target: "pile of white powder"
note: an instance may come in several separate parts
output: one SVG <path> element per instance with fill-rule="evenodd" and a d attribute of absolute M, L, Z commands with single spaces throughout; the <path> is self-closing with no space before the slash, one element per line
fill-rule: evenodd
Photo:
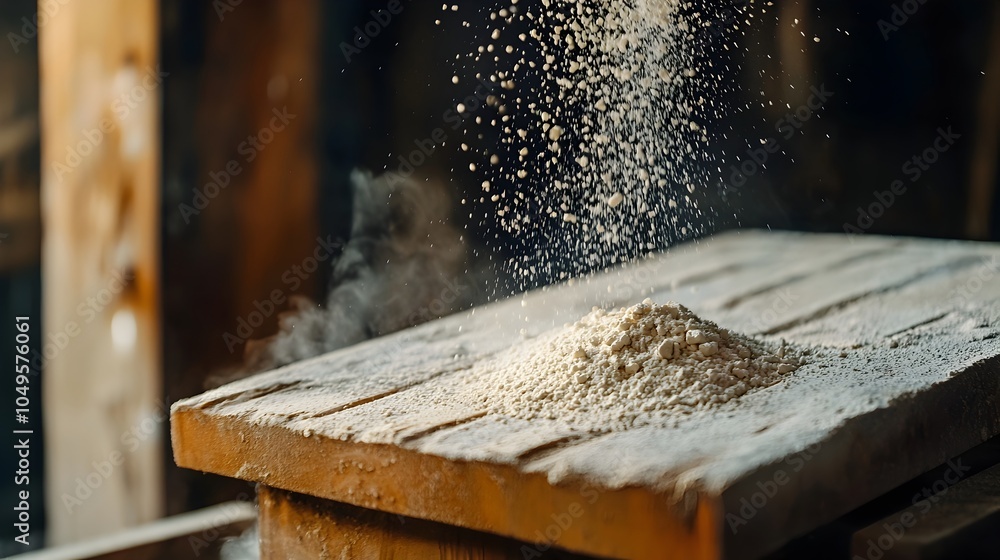
<path fill-rule="evenodd" d="M 545 418 L 561 420 L 579 429 L 601 432 L 663 422 L 698 409 L 722 405 L 753 390 L 774 385 L 801 366 L 805 352 L 780 342 L 771 344 L 738 335 L 702 319 L 683 306 L 672 302 L 660 306 L 647 299 L 643 303 L 610 312 L 597 308 L 576 323 L 551 332 L 486 363 L 473 378 L 476 398 L 492 412 L 523 419 Z"/>

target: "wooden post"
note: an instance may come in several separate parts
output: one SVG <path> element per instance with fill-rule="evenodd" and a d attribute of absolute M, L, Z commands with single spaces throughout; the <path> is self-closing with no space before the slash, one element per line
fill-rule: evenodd
<path fill-rule="evenodd" d="M 39 137 L 37 109 L 37 58 L 30 48 L 4 49 L 0 53 L 0 67 L 5 78 L 5 87 L 0 87 L 0 274 L 38 265 L 40 238 L 40 226 L 37 165 L 37 148 Z M 10 33 L 18 34 L 17 26 L 8 20 L 0 23 L 0 32 L 5 38 Z"/>
<path fill-rule="evenodd" d="M 167 238 L 164 243 L 164 341 L 167 348 L 178 349 L 165 360 L 165 393 L 173 400 L 199 393 L 243 364 L 244 340 L 234 341 L 241 322 L 261 315 L 257 305 L 267 304 L 277 289 L 284 298 L 298 293 L 315 299 L 322 296 L 323 274 L 332 268 L 329 260 L 313 273 L 287 283 L 288 274 L 316 251 L 320 194 L 315 128 L 319 118 L 320 34 L 323 7 L 318 0 L 271 0 L 236 3 L 172 3 L 165 5 L 162 60 L 171 74 L 164 104 L 164 195 Z M 167 466 L 167 514 L 175 514 L 228 498 L 246 488 L 244 484 L 234 484 Z M 267 338 L 277 330 L 278 315 L 288 307 L 279 303 L 250 334 L 249 339 Z M 202 30 L 201 49 L 191 54 L 191 29 Z M 211 202 L 202 207 L 196 196 L 210 195 Z M 276 113 L 288 113 L 289 123 L 276 119 Z"/>
<path fill-rule="evenodd" d="M 86 2 L 59 3 L 55 13 L 48 13 L 40 33 L 43 222 L 44 372 L 44 411 L 46 432 L 49 544 L 58 544 L 107 533 L 155 519 L 161 514 L 162 440 L 166 419 L 161 399 L 158 266 L 159 244 L 159 123 L 161 90 L 166 77 L 158 69 L 158 3 L 153 0 L 95 0 Z"/>
<path fill-rule="evenodd" d="M 983 85 L 979 96 L 978 115 L 978 125 L 971 163 L 969 193 L 967 202 L 965 234 L 973 239 L 989 239 L 993 225 L 993 213 L 995 205 L 996 191 L 1000 186 L 997 158 L 1000 147 L 1000 109 L 995 101 L 1000 94 L 1000 7 L 994 6 L 994 19 L 988 42 L 987 69 L 982 80 Z"/>

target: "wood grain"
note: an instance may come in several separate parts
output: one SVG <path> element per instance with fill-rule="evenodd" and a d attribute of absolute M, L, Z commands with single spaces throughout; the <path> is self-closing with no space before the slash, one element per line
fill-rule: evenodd
<path fill-rule="evenodd" d="M 178 465 L 254 481 L 302 494 L 534 542 L 554 517 L 578 502 L 584 512 L 551 539 L 557 546 L 577 553 L 620 558 L 736 558 L 760 556 L 1000 432 L 1000 334 L 995 327 L 1000 316 L 996 246 L 970 243 L 753 232 L 736 232 L 681 247 L 654 259 L 475 310 L 239 382 L 174 405 L 172 433 Z M 646 427 L 604 434 L 582 432 L 555 420 L 529 422 L 486 413 L 462 398 L 474 363 L 584 314 L 591 306 L 632 304 L 651 294 L 656 301 L 675 299 L 724 326 L 827 346 L 833 359 L 818 357 L 777 386 L 752 393 L 729 405 L 680 417 L 670 427 Z"/>

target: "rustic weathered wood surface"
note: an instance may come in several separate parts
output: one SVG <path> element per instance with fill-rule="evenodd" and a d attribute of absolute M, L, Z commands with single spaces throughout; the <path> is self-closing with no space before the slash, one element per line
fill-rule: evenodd
<path fill-rule="evenodd" d="M 1000 247 L 974 243 L 747 231 L 721 235 L 629 267 L 485 307 L 232 384 L 173 405 L 172 429 L 175 460 L 182 466 L 253 481 L 302 494 L 511 537 L 525 542 L 551 541 L 570 552 L 613 557 L 715 558 L 757 556 L 850 510 L 1000 432 L 1000 338 Z M 680 301 L 703 316 L 735 330 L 844 349 L 844 358 L 807 364 L 782 383 L 715 410 L 687 415 L 672 428 L 642 428 L 599 435 L 576 431 L 555 421 L 526 421 L 500 417 L 443 397 L 458 391 L 470 365 L 530 337 L 580 317 L 594 305 L 626 305 L 646 298 Z M 571 523 L 557 522 L 570 511 Z"/>

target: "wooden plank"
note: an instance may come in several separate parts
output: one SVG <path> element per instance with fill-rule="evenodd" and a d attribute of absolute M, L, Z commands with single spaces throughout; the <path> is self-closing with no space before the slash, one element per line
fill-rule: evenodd
<path fill-rule="evenodd" d="M 397 560 L 425 560 L 431 558 L 483 560 L 564 559 L 581 559 L 586 558 L 543 545 L 521 542 L 414 518 L 408 518 L 290 493 L 262 486 L 260 490 L 261 518 L 261 560 L 285 560 L 289 558 L 328 558 L 335 554 L 340 558 L 391 558 Z"/>
<path fill-rule="evenodd" d="M 716 288 L 719 292 L 714 299 L 708 299 L 698 306 L 704 309 L 732 309 L 754 296 L 779 290 L 793 282 L 802 280 L 815 275 L 836 270 L 856 261 L 868 260 L 889 254 L 902 244 L 899 242 L 890 242 L 882 238 L 863 244 L 845 244 L 834 238 L 825 238 L 814 244 L 804 243 L 782 250 L 780 255 L 773 255 L 762 267 L 749 269 L 738 276 L 726 275 L 724 284 Z M 829 247 L 822 246 L 822 241 L 829 242 Z"/>
<path fill-rule="evenodd" d="M 555 421 L 546 420 L 532 421 L 489 415 L 451 429 L 445 429 L 428 435 L 417 443 L 421 452 L 431 454 L 448 454 L 454 457 L 455 449 L 465 449 L 460 459 L 467 461 L 489 461 L 516 464 L 562 446 L 571 445 L 593 438 L 590 434 L 575 430 Z"/>
<path fill-rule="evenodd" d="M 732 325 L 735 330 L 751 333 L 776 334 L 802 323 L 816 319 L 848 303 L 877 293 L 894 290 L 938 269 L 959 266 L 972 262 L 973 257 L 943 245 L 939 246 L 904 246 L 888 254 L 854 262 L 840 268 L 820 274 L 816 274 L 783 284 L 779 290 L 770 290 L 742 302 L 737 307 L 723 311 L 716 315 L 721 323 Z M 786 292 L 791 300 L 781 314 L 775 309 L 781 301 L 781 292 Z"/>
<path fill-rule="evenodd" d="M 656 297 L 675 299 L 707 316 L 731 311 L 738 305 L 746 305 L 749 300 L 755 300 L 778 291 L 786 290 L 789 285 L 812 278 L 822 273 L 835 271 L 861 259 L 871 259 L 891 252 L 901 245 L 901 241 L 878 237 L 870 237 L 853 244 L 845 243 L 843 238 L 836 236 L 819 236 L 813 238 L 791 235 L 785 235 L 762 239 L 751 244 L 751 248 L 762 248 L 765 254 L 755 259 L 751 264 L 702 282 L 656 293 Z M 744 317 L 742 312 L 732 312 L 738 319 Z"/>
<path fill-rule="evenodd" d="M 159 334 L 159 98 L 164 77 L 157 72 L 158 3 L 151 0 L 100 0 L 93 2 L 64 4 L 40 34 L 42 157 L 44 320 L 47 334 L 44 368 L 48 542 L 59 544 L 108 533 L 158 518 L 162 512 L 162 419 Z M 135 446 L 124 434 L 132 434 Z"/>
<path fill-rule="evenodd" d="M 887 292 L 876 293 L 835 310 L 825 316 L 792 328 L 780 334 L 803 342 L 848 347 L 873 344 L 881 340 L 906 338 L 912 330 L 929 323 L 945 319 L 949 313 L 965 309 L 975 310 L 981 303 L 1000 300 L 1000 282 L 990 281 L 1000 278 L 1000 262 L 999 257 L 972 253 L 956 259 L 952 266 L 934 271 L 898 289 Z M 941 299 L 951 302 L 953 307 L 942 309 Z"/>
<path fill-rule="evenodd" d="M 544 474 L 522 474 L 516 466 L 487 462 L 456 461 L 384 445 L 361 444 L 304 434 L 277 426 L 264 426 L 248 431 L 246 426 L 233 419 L 221 419 L 192 411 L 174 415 L 173 430 L 180 443 L 179 466 L 212 465 L 212 471 L 285 489 L 292 487 L 317 489 L 311 495 L 384 512 L 409 516 L 533 542 L 554 523 L 553 516 L 579 511 L 571 525 L 546 538 L 571 551 L 617 558 L 642 558 L 647 551 L 673 549 L 683 558 L 718 558 L 714 536 L 719 516 L 708 499 L 700 501 L 692 518 L 681 520 L 670 514 L 670 502 L 661 495 L 637 488 L 606 489 L 584 481 L 552 486 Z M 197 457 L 188 455 L 195 446 L 202 450 Z M 328 461 L 315 461 L 317 456 L 328 457 Z M 240 452 L 232 453 L 234 444 Z"/>
<path fill-rule="evenodd" d="M 175 560 L 218 557 L 220 547 L 227 539 L 235 537 L 251 527 L 257 518 L 257 510 L 250 502 L 234 501 L 157 521 L 141 527 L 79 543 L 50 548 L 13 557 L 18 560 L 116 560 L 167 559 Z"/>
<path fill-rule="evenodd" d="M 944 560 L 950 558 L 995 558 L 1000 541 L 996 528 L 1000 522 L 1000 464 L 964 480 L 966 466 L 959 463 L 951 463 L 940 479 L 927 488 L 928 494 L 915 494 L 911 506 L 884 518 L 855 533 L 852 540 L 852 557 L 877 558 L 887 560 Z"/>
<path fill-rule="evenodd" d="M 820 525 L 1000 432 L 1000 335 L 988 320 L 1000 315 L 996 288 L 981 285 L 964 307 L 929 287 L 961 284 L 970 268 L 1000 253 L 996 246 L 866 238 L 867 247 L 835 249 L 844 236 L 756 235 L 723 236 L 717 255 L 710 240 L 692 254 L 681 250 L 643 264 L 662 289 L 684 269 L 683 258 L 720 265 L 738 254 L 754 256 L 686 280 L 694 295 L 706 284 L 719 291 L 697 301 L 709 319 L 716 315 L 749 322 L 741 313 L 756 313 L 786 285 L 797 285 L 808 298 L 801 314 L 803 325 L 853 309 L 862 318 L 866 302 L 885 297 L 881 311 L 898 315 L 911 336 L 896 340 L 887 332 L 838 358 L 839 349 L 806 365 L 781 384 L 712 410 L 695 412 L 666 427 L 646 427 L 599 436 L 579 433 L 555 421 L 527 422 L 483 413 L 459 398 L 471 364 L 585 312 L 593 302 L 610 300 L 605 289 L 629 271 L 617 271 L 502 302 L 290 367 L 176 404 L 173 409 L 174 456 L 180 465 L 261 482 L 290 491 L 527 540 L 548 518 L 593 491 L 597 496 L 573 526 L 555 539 L 559 546 L 578 553 L 641 559 L 654 549 L 675 558 L 753 557 L 772 550 L 792 537 Z M 790 271 L 763 284 L 747 283 L 743 271 L 773 267 Z M 761 487 L 781 489 L 748 511 L 743 502 L 756 499 Z M 409 382 L 391 392 L 371 385 L 374 379 Z M 940 321 L 912 324 L 928 309 L 943 316 Z M 729 276 L 733 295 L 731 299 L 718 298 Z M 282 380 L 298 384 L 267 395 Z M 318 396 L 301 402 L 290 391 Z M 878 264 L 891 261 L 892 271 L 881 274 Z M 332 396 L 345 387 L 351 388 L 343 400 Z M 796 264 L 812 252 L 808 266 Z"/>

